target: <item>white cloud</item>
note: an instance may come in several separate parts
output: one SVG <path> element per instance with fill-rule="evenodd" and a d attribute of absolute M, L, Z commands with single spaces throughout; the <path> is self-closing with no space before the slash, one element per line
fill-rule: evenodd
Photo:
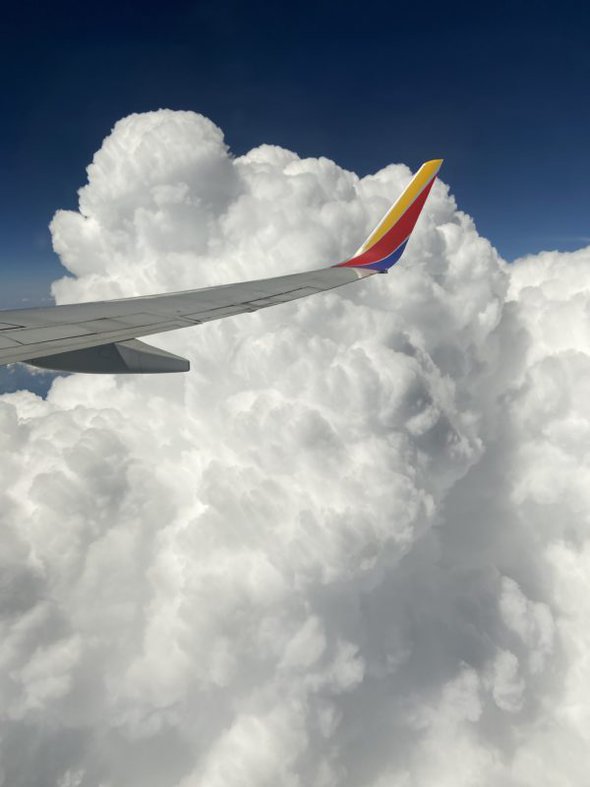
<path fill-rule="evenodd" d="M 590 645 L 586 632 L 588 492 L 590 251 L 544 254 L 506 266 L 439 182 L 402 263 L 390 274 L 333 293 L 161 337 L 158 343 L 192 359 L 190 375 L 148 378 L 73 376 L 55 381 L 46 402 L 24 391 L 0 397 L 0 527 L 0 649 L 1 783 L 13 785 L 224 786 L 580 785 L 590 765 L 586 702 Z M 58 300 L 80 300 L 195 287 L 310 268 L 341 259 L 355 249 L 411 174 L 399 164 L 362 179 L 326 160 L 305 159 L 268 145 L 233 160 L 213 123 L 192 113 L 162 111 L 119 121 L 90 166 L 78 212 L 58 212 L 51 226 L 55 247 L 73 276 L 53 285 Z"/>

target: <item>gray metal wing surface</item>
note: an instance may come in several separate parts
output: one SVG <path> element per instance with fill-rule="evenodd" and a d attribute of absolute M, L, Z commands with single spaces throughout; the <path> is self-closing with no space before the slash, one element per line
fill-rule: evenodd
<path fill-rule="evenodd" d="M 0 365 L 20 361 L 51 369 L 100 373 L 107 372 L 124 372 L 141 373 L 188 370 L 188 361 L 135 340 L 139 337 L 178 329 L 283 303 L 340 286 L 370 275 L 376 271 L 353 268 L 333 267 L 315 271 L 176 293 L 48 307 L 0 311 Z"/>
<path fill-rule="evenodd" d="M 112 372 L 144 373 L 186 371 L 190 367 L 187 360 L 137 341 L 139 337 L 160 333 L 264 308 L 335 288 L 379 272 L 384 273 L 400 259 L 443 161 L 437 158 L 422 165 L 404 191 L 353 257 L 332 267 L 308 272 L 183 292 L 98 302 L 0 312 L 0 364 L 22 361 L 42 367 L 60 370 L 99 373 Z"/>

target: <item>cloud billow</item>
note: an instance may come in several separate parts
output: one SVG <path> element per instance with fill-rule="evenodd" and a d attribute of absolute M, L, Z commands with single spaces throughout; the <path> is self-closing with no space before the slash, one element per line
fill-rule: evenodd
<path fill-rule="evenodd" d="M 588 769 L 585 704 L 589 551 L 586 544 L 590 358 L 585 315 L 589 307 L 590 252 L 548 253 L 506 265 L 438 182 L 402 262 L 391 274 L 294 303 L 158 337 L 156 343 L 191 359 L 191 374 L 148 378 L 71 376 L 54 382 L 46 401 L 24 391 L 0 397 L 2 453 L 0 703 L 3 727 L 0 783 L 15 785 L 162 787 L 469 785 L 579 785 Z M 53 244 L 71 275 L 53 284 L 58 303 L 170 291 L 304 270 L 339 261 L 355 250 L 411 175 L 401 164 L 361 179 L 325 159 L 306 159 L 268 144 L 233 159 L 218 128 L 199 114 L 161 110 L 120 120 L 90 165 L 78 212 L 58 211 L 52 223 Z"/>

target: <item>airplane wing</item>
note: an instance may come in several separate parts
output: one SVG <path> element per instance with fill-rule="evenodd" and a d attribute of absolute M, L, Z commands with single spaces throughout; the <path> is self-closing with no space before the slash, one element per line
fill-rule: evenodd
<path fill-rule="evenodd" d="M 352 259 L 325 269 L 183 292 L 59 306 L 0 311 L 0 365 L 19 361 L 54 370 L 94 373 L 148 373 L 188 371 L 189 361 L 139 341 L 137 337 L 160 333 L 264 308 L 335 288 L 377 273 L 384 273 L 400 259 L 443 160 L 433 160 L 422 165 L 404 192 L 390 209 Z"/>

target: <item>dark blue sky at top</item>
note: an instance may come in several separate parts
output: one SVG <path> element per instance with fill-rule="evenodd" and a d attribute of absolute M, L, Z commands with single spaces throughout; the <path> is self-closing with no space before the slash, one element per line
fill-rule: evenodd
<path fill-rule="evenodd" d="M 572 250 L 590 242 L 587 189 L 590 166 L 589 18 L 583 4 L 503 3 L 479 5 L 412 3 L 331 3 L 155 2 L 138 3 L 22 3 L 3 13 L 1 24 L 0 221 L 1 306 L 18 305 L 23 297 L 38 303 L 61 270 L 51 249 L 48 225 L 55 209 L 77 207 L 77 189 L 85 183 L 85 168 L 116 121 L 127 114 L 160 108 L 189 109 L 206 114 L 224 130 L 228 144 L 236 155 L 262 143 L 280 144 L 304 156 L 326 156 L 363 175 L 396 161 L 416 168 L 425 158 L 444 157 L 443 176 L 463 208 L 507 259 L 544 249 Z"/>

